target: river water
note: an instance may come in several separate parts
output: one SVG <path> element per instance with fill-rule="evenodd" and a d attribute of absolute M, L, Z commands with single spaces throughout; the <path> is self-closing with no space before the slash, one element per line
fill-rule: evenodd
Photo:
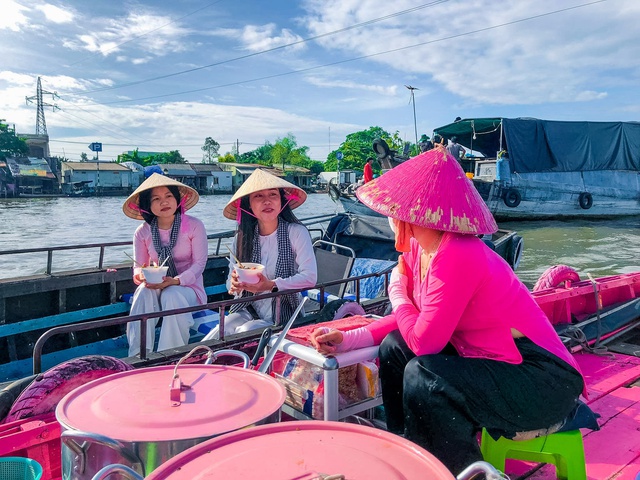
<path fill-rule="evenodd" d="M 524 254 L 517 274 L 530 287 L 548 266 L 565 263 L 576 269 L 584 279 L 588 272 L 595 277 L 640 270 L 640 217 L 632 219 L 517 222 L 505 223 L 499 227 L 519 232 L 524 240 Z M 53 198 L 13 199 L 0 200 L 0 251 L 20 249 L 108 242 L 129 241 L 140 222 L 126 217 L 122 212 L 123 197 L 78 198 L 59 197 Z M 234 222 L 223 217 L 221 212 L 231 196 L 202 196 L 199 203 L 189 212 L 203 221 L 209 234 L 234 229 Z M 47 258 L 45 253 L 0 256 L 0 278 L 9 278 L 45 272 Z M 98 249 L 72 252 L 55 252 L 53 260 L 54 271 L 96 266 L 98 262 Z M 306 203 L 295 211 L 299 218 L 335 213 L 342 210 L 325 194 L 310 194 Z M 128 261 L 123 251 L 130 253 L 131 247 L 107 248 L 104 264 L 123 263 Z"/>

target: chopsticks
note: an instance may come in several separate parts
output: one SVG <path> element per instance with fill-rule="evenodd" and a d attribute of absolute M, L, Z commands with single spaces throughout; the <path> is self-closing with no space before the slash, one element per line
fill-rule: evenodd
<path fill-rule="evenodd" d="M 242 264 L 234 254 L 228 245 L 226 245 L 226 247 L 229 251 L 231 256 L 232 256 L 239 268 L 244 268 L 244 266 Z"/>
<path fill-rule="evenodd" d="M 124 254 L 137 265 L 142 268 L 146 267 L 138 262 L 125 251 Z"/>

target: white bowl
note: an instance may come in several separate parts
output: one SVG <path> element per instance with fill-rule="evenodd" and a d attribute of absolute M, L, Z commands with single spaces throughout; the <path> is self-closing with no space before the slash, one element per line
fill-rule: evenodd
<path fill-rule="evenodd" d="M 163 279 L 167 274 L 169 266 L 165 266 L 161 267 L 147 267 L 141 268 L 146 282 L 152 284 L 158 284 L 163 282 Z"/>
<path fill-rule="evenodd" d="M 254 284 L 260 282 L 260 274 L 263 273 L 265 267 L 261 264 L 244 262 L 242 264 L 244 268 L 241 268 L 237 265 L 235 265 L 235 270 L 238 276 L 240 282 L 250 284 Z"/>

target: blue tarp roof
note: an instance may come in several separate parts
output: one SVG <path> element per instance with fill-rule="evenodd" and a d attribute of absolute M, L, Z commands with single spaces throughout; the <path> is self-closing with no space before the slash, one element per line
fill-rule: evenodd
<path fill-rule="evenodd" d="M 640 171 L 640 122 L 600 122 L 552 121 L 529 118 L 503 119 L 492 118 L 488 119 L 465 119 L 433 130 L 448 139 L 455 135 L 459 144 L 494 158 L 501 147 L 507 150 L 512 171 L 521 173 L 546 171 L 551 172 L 612 170 Z"/>

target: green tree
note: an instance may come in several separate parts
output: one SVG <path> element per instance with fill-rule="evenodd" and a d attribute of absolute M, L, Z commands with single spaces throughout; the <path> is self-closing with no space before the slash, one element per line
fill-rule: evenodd
<path fill-rule="evenodd" d="M 298 147 L 294 134 L 289 133 L 286 137 L 277 139 L 271 152 L 271 165 L 278 166 L 282 165 L 283 171 L 286 164 L 299 166 L 307 168 L 312 162 L 308 155 L 309 146 Z"/>
<path fill-rule="evenodd" d="M 4 122 L 6 121 L 0 118 L 0 158 L 4 159 L 9 156 L 23 156 L 28 154 L 29 150 L 28 146 L 25 140 L 16 136 L 14 129 Z"/>
<path fill-rule="evenodd" d="M 125 153 L 118 155 L 116 163 L 130 162 L 134 162 L 144 166 L 145 164 L 145 159 L 140 158 L 139 154 L 139 150 L 137 147 L 131 154 Z"/>
<path fill-rule="evenodd" d="M 264 145 L 261 146 L 252 151 L 246 152 L 240 155 L 237 161 L 240 163 L 255 163 L 263 165 L 271 165 L 271 153 L 274 147 L 271 143 L 267 141 Z"/>
<path fill-rule="evenodd" d="M 403 142 L 398 133 L 390 134 L 380 127 L 376 126 L 365 130 L 353 133 L 347 135 L 344 142 L 340 145 L 338 149 L 330 152 L 324 166 L 325 171 L 337 171 L 337 160 L 336 155 L 337 151 L 342 151 L 343 158 L 340 162 L 340 170 L 348 169 L 363 170 L 367 157 L 375 157 L 375 153 L 372 148 L 374 139 L 379 138 L 385 140 L 391 149 L 402 151 Z M 374 171 L 379 171 L 379 165 L 374 161 Z"/>
<path fill-rule="evenodd" d="M 235 157 L 232 153 L 228 152 L 218 158 L 218 162 L 225 163 L 233 163 L 237 162 Z"/>
<path fill-rule="evenodd" d="M 183 156 L 179 153 L 178 149 L 173 151 L 158 154 L 144 159 L 145 166 L 156 164 L 170 164 L 187 163 Z"/>
<path fill-rule="evenodd" d="M 83 162 L 87 162 L 89 161 L 86 152 L 82 152 L 80 155 L 80 161 Z"/>
<path fill-rule="evenodd" d="M 202 163 L 214 163 L 214 159 L 219 156 L 219 152 L 220 144 L 211 137 L 206 137 L 204 144 L 200 149 L 204 152 L 203 159 Z"/>
<path fill-rule="evenodd" d="M 311 172 L 312 173 L 317 175 L 318 174 L 324 171 L 325 165 L 323 162 L 318 161 L 314 161 L 312 160 L 310 164 L 307 168 L 309 168 Z"/>

